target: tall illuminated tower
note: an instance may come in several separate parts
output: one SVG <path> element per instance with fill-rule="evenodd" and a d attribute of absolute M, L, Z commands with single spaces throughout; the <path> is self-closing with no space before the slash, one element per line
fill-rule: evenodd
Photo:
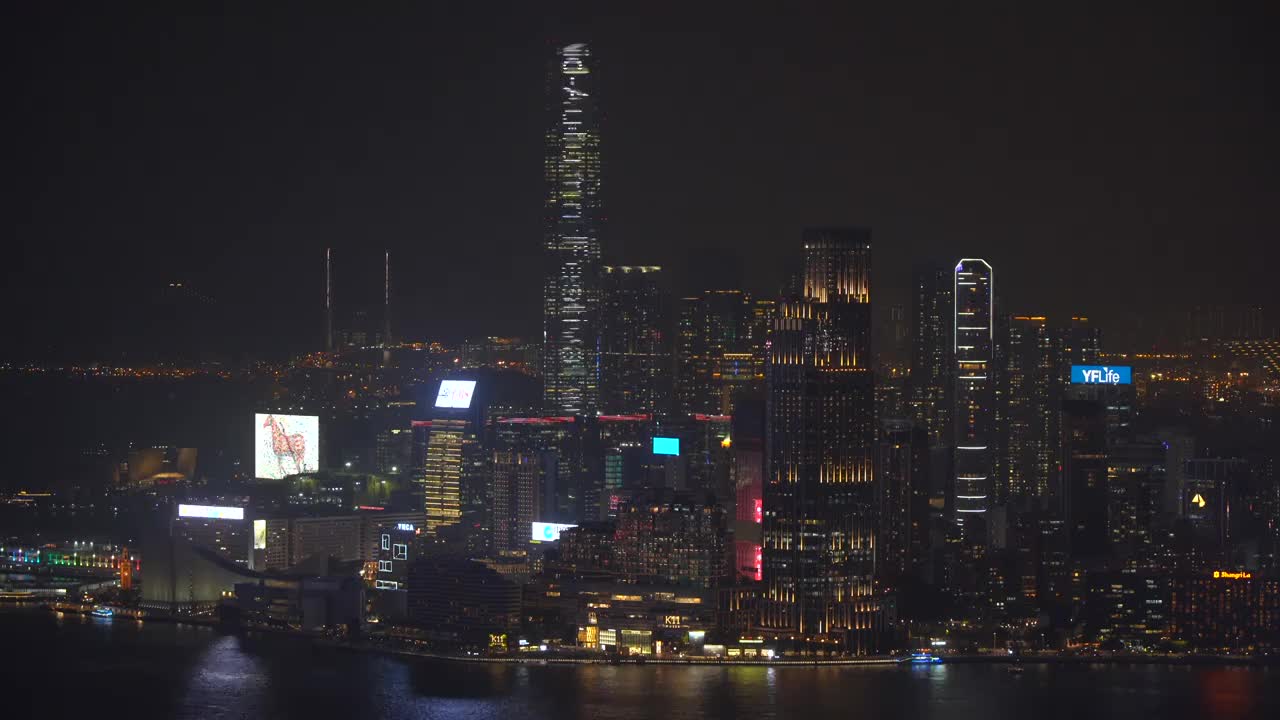
<path fill-rule="evenodd" d="M 983 259 L 961 259 L 955 267 L 953 295 L 954 299 L 953 350 L 955 365 L 954 452 L 954 509 L 960 522 L 967 523 L 975 515 L 983 515 L 991 507 L 995 445 L 995 404 L 993 351 L 994 347 L 993 274 L 991 266 Z"/>
<path fill-rule="evenodd" d="M 547 267 L 544 285 L 544 344 L 543 348 L 544 410 L 564 415 L 595 414 L 598 402 L 599 355 L 597 346 L 598 270 L 601 258 L 600 235 L 600 141 L 590 51 L 586 44 L 576 43 L 558 48 L 549 74 L 550 116 L 545 141 L 546 222 L 544 239 Z"/>
<path fill-rule="evenodd" d="M 840 649 L 858 653 L 874 652 L 882 616 L 874 585 L 878 517 L 874 462 L 876 431 L 870 341 L 870 231 L 857 228 L 823 228 L 804 232 L 805 265 L 803 295 L 780 304 L 770 332 L 767 368 L 766 465 L 763 492 L 763 599 L 759 628 L 778 637 L 835 642 Z"/>

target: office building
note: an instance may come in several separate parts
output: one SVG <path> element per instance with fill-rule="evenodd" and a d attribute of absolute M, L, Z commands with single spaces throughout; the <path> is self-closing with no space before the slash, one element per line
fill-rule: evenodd
<path fill-rule="evenodd" d="M 578 43 L 558 47 L 550 69 L 548 84 L 549 118 L 545 137 L 544 174 L 546 190 L 544 245 L 547 266 L 544 281 L 543 401 L 546 412 L 565 415 L 596 414 L 598 399 L 598 376 L 597 326 L 599 303 L 598 275 L 601 256 L 600 139 L 596 93 L 590 49 L 586 44 Z"/>
<path fill-rule="evenodd" d="M 1002 420 L 998 432 L 1000 439 L 996 490 L 1001 499 L 1021 500 L 1045 497 L 1056 472 L 1057 452 L 1055 392 L 1058 372 L 1053 336 L 1044 316 L 1016 315 L 1005 319 L 1000 328 L 1001 370 L 999 385 Z"/>
<path fill-rule="evenodd" d="M 993 372 L 994 329 L 993 298 L 993 273 L 989 263 L 980 259 L 962 259 L 955 267 L 953 293 L 954 297 L 953 342 L 955 392 L 954 397 L 954 508 L 959 522 L 966 526 L 966 533 L 972 542 L 986 542 L 977 535 L 986 529 L 969 526 L 984 514 L 992 505 L 995 448 L 996 444 L 995 399 Z"/>
<path fill-rule="evenodd" d="M 767 370 L 766 467 L 763 496 L 763 593 L 759 619 L 760 630 L 776 637 L 826 640 L 849 652 L 868 653 L 876 646 L 883 618 L 874 586 L 877 532 L 876 515 L 874 387 L 870 348 L 870 232 L 855 228 L 806 229 L 802 295 L 783 303 L 773 321 Z"/>
<path fill-rule="evenodd" d="M 438 537 L 442 529 L 458 524 L 462 515 L 462 487 L 465 473 L 472 469 L 469 460 L 475 456 L 478 447 L 477 430 L 484 415 L 483 404 L 475 399 L 477 381 L 466 379 L 443 379 L 440 384 L 432 411 L 424 464 L 420 475 L 423 492 L 425 514 L 424 531 L 429 541 Z"/>
<path fill-rule="evenodd" d="M 627 583 L 712 588 L 728 574 L 725 565 L 725 517 L 721 508 L 692 493 L 658 489 L 627 501 L 619 513 L 615 538 L 618 571 Z"/>
<path fill-rule="evenodd" d="M 492 548 L 495 554 L 526 549 L 530 540 L 530 529 L 533 521 L 539 519 L 539 482 L 541 471 L 537 456 L 532 454 L 499 451 L 494 453 L 493 462 Z"/>
<path fill-rule="evenodd" d="M 912 326 L 910 372 L 907 394 L 913 420 L 927 429 L 930 447 L 951 447 L 954 432 L 952 420 L 954 386 L 952 360 L 953 345 L 954 271 L 948 266 L 923 265 L 916 268 L 913 274 L 911 314 Z"/>
<path fill-rule="evenodd" d="M 669 400 L 670 354 L 666 349 L 659 280 L 662 268 L 654 266 L 602 266 L 600 279 L 601 301 L 600 326 L 600 408 L 604 414 L 652 414 L 660 410 L 666 411 Z"/>
<path fill-rule="evenodd" d="M 929 456 L 927 430 L 906 419 L 881 419 L 876 474 L 878 486 L 877 497 L 880 534 L 877 543 L 877 570 L 882 578 L 899 579 L 924 561 L 928 540 L 928 494 L 927 481 Z"/>
<path fill-rule="evenodd" d="M 683 415 L 702 414 L 731 415 L 734 393 L 762 385 L 764 358 L 764 333 L 761 328 L 774 311 L 774 304 L 753 300 L 749 294 L 739 290 L 709 290 L 699 295 L 681 299 L 676 338 L 677 372 L 676 398 L 678 412 Z"/>

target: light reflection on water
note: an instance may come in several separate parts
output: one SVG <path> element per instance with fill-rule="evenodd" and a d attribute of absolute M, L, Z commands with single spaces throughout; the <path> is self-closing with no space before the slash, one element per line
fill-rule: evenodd
<path fill-rule="evenodd" d="M 1050 666 L 1027 664 L 1025 673 L 1013 677 L 1000 665 L 875 666 L 862 668 L 730 666 L 512 666 L 452 664 L 318 648 L 292 637 L 226 635 L 212 629 L 150 622 L 94 622 L 80 616 L 0 612 L 0 635 L 9 647 L 24 648 L 14 687 L 28 687 L 45 700 L 44 717 L 96 716 L 106 707 L 133 718 L 363 718 L 367 717 L 544 719 L 723 718 L 943 718 L 947 720 L 1062 717 L 1077 720 L 1158 717 L 1163 720 L 1280 717 L 1280 674 L 1274 669 L 1168 666 Z"/>

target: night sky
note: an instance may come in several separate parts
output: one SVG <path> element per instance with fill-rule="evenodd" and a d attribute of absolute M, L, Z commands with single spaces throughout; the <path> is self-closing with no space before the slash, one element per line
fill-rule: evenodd
<path fill-rule="evenodd" d="M 1119 14 L 1113 6 L 979 9 L 975 3 L 883 4 L 901 9 L 816 11 L 787 16 L 751 15 L 743 3 L 712 12 L 645 2 L 641 11 L 590 16 L 533 3 L 377 4 L 380 12 L 321 12 L 319 4 L 256 3 L 200 14 L 179 3 L 69 5 L 31 2 L 6 6 L 10 136 L 8 213 L 19 256 L 5 262 L 6 355 L 38 358 L 119 356 L 124 338 L 164 337 L 152 311 L 158 289 L 180 280 L 209 298 L 220 322 L 211 343 L 229 350 L 318 348 L 321 340 L 322 248 L 366 258 L 391 249 L 400 334 L 420 338 L 540 333 L 541 153 L 546 64 L 556 42 L 589 41 L 596 52 L 602 108 L 607 261 L 670 266 L 675 292 L 739 283 L 760 293 L 776 290 L 805 225 L 856 224 L 872 227 L 877 311 L 907 300 L 910 266 L 915 260 L 984 256 L 995 266 L 996 288 L 1010 311 L 1092 315 L 1116 349 L 1153 338 L 1152 318 L 1199 303 L 1274 302 L 1279 209 L 1276 18 L 1254 10 L 1196 15 L 1161 5 L 1158 13 Z"/>

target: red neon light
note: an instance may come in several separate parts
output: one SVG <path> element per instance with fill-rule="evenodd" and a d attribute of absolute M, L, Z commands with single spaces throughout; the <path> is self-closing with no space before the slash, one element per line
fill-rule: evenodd
<path fill-rule="evenodd" d="M 754 501 L 754 513 L 753 518 L 755 523 L 762 524 L 763 515 L 762 502 L 761 498 Z"/>

